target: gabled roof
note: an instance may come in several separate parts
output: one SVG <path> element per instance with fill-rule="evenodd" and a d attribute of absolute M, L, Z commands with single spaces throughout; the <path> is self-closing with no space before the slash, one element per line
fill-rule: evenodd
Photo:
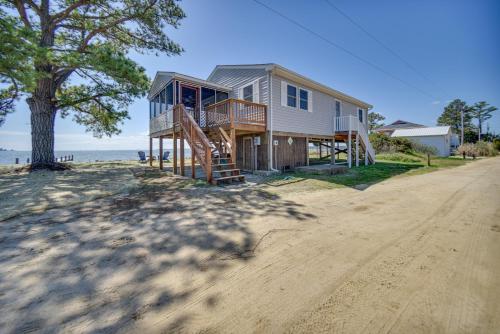
<path fill-rule="evenodd" d="M 383 126 L 376 129 L 375 131 L 379 131 L 390 130 L 400 129 L 419 128 L 426 127 L 423 125 L 414 123 L 402 120 L 398 120 L 388 125 Z"/>
<path fill-rule="evenodd" d="M 287 79 L 298 83 L 322 92 L 324 93 L 354 104 L 363 108 L 370 109 L 374 107 L 367 103 L 315 81 L 275 63 L 266 63 L 264 64 L 252 64 L 230 65 L 217 65 L 209 76 L 207 80 L 211 80 L 215 74 L 220 69 L 263 69 L 267 71 L 271 71 L 276 74 Z"/>
<path fill-rule="evenodd" d="M 158 71 L 152 83 L 150 91 L 148 95 L 148 99 L 150 99 L 158 93 L 170 80 L 175 79 L 186 81 L 202 85 L 208 88 L 211 88 L 227 92 L 233 90 L 229 87 L 212 82 L 194 77 L 182 74 L 176 72 L 172 72 Z"/>
<path fill-rule="evenodd" d="M 391 137 L 412 137 L 429 136 L 433 136 L 446 135 L 450 132 L 451 128 L 450 126 L 438 126 L 436 127 L 423 127 L 407 129 L 397 129 L 392 133 Z"/>

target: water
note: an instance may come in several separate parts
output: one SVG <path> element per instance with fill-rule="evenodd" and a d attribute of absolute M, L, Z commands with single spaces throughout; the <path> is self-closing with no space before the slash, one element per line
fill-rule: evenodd
<path fill-rule="evenodd" d="M 74 162 L 84 162 L 107 161 L 132 160 L 139 160 L 138 151 L 136 150 L 96 150 L 94 151 L 56 151 L 54 155 L 58 158 L 73 155 L 74 157 Z M 0 164 L 14 164 L 17 157 L 19 160 L 20 164 L 26 164 L 28 157 L 31 161 L 31 151 L 0 151 Z M 191 150 L 185 150 L 185 156 L 190 158 Z M 173 152 L 170 148 L 163 151 L 170 151 L 170 160 L 173 156 Z M 159 150 L 153 150 L 153 153 L 157 158 L 159 154 Z M 149 150 L 142 150 L 148 155 L 149 155 Z"/>

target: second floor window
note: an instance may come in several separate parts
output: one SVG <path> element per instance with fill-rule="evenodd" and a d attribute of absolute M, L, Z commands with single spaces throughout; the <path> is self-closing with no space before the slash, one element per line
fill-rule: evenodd
<path fill-rule="evenodd" d="M 297 89 L 296 87 L 291 85 L 287 85 L 287 105 L 290 107 L 296 108 L 297 104 Z"/>
<path fill-rule="evenodd" d="M 308 111 L 309 98 L 309 94 L 307 90 L 299 89 L 300 99 L 299 104 L 300 102 L 300 109 Z"/>
<path fill-rule="evenodd" d="M 251 84 L 243 88 L 243 99 L 250 102 L 253 102 L 253 84 Z"/>
<path fill-rule="evenodd" d="M 358 109 L 358 117 L 360 122 L 363 123 L 363 111 L 362 109 Z"/>
<path fill-rule="evenodd" d="M 341 102 L 337 100 L 335 102 L 335 110 L 336 116 L 337 118 L 341 116 Z"/>

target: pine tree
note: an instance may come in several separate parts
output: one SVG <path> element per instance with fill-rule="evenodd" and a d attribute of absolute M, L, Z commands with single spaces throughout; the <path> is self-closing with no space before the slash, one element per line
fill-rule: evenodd
<path fill-rule="evenodd" d="M 14 112 L 16 98 L 25 97 L 31 113 L 32 157 L 32 169 L 60 167 L 54 163 L 54 125 L 56 114 L 66 117 L 71 115 L 75 121 L 98 135 L 111 135 L 119 133 L 119 124 L 129 117 L 127 107 L 134 99 L 145 95 L 149 87 L 149 81 L 144 69 L 127 56 L 131 50 L 141 53 L 158 52 L 168 55 L 176 55 L 182 52 L 182 48 L 165 35 L 164 29 L 167 25 L 177 28 L 185 15 L 175 0 L 129 0 L 125 1 L 107 0 L 42 0 L 38 2 L 23 0 L 12 1 L 0 0 L 0 84 L 0 123 L 4 120 L 7 113 Z"/>

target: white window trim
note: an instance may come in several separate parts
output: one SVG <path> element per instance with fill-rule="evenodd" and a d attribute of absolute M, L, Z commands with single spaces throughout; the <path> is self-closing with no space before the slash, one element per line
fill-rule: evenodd
<path fill-rule="evenodd" d="M 255 103 L 260 103 L 260 101 L 259 82 L 260 78 L 257 79 L 251 82 L 249 82 L 245 84 L 238 89 L 238 93 L 239 99 L 244 100 L 243 89 L 249 86 L 252 86 L 252 102 Z"/>
<path fill-rule="evenodd" d="M 339 102 L 340 108 L 339 112 L 339 116 L 338 117 L 342 117 L 343 115 L 343 105 L 342 101 L 338 99 L 334 99 L 335 103 L 334 104 L 334 109 L 335 117 L 337 117 L 336 113 L 336 102 Z"/>
<path fill-rule="evenodd" d="M 297 110 L 307 112 L 313 112 L 313 106 L 312 102 L 313 100 L 313 96 L 312 91 L 306 88 L 290 83 L 286 81 L 282 80 L 281 83 L 281 105 L 291 110 Z M 288 86 L 294 87 L 296 89 L 296 93 L 295 97 L 296 101 L 296 106 L 294 107 L 288 105 Z M 308 96 L 307 100 L 308 104 L 308 109 L 302 109 L 300 106 L 300 90 L 307 92 Z"/>

